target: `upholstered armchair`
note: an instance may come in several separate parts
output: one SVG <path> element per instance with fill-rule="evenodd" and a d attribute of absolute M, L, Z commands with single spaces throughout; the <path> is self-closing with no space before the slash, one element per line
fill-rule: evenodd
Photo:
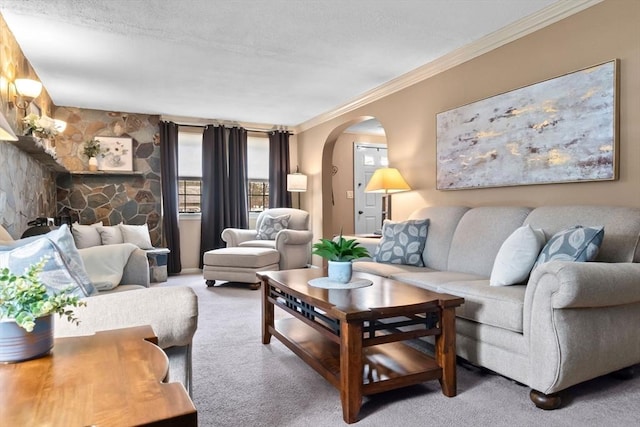
<path fill-rule="evenodd" d="M 313 235 L 310 229 L 310 221 L 308 212 L 302 210 L 290 208 L 274 208 L 265 210 L 258 216 L 255 230 L 247 229 L 228 228 L 223 231 L 221 237 L 226 243 L 227 247 L 259 247 L 276 249 L 280 254 L 279 269 L 282 270 L 306 267 L 310 260 Z"/>

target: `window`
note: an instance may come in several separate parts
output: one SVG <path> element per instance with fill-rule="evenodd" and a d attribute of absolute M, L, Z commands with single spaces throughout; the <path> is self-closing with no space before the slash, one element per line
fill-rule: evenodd
<path fill-rule="evenodd" d="M 248 136 L 247 143 L 248 179 L 247 194 L 248 192 L 248 209 L 250 213 L 261 212 L 269 207 L 269 142 L 267 136 Z"/>
<path fill-rule="evenodd" d="M 178 183 L 179 213 L 201 213 L 201 178 L 197 177 L 179 177 Z"/>
<path fill-rule="evenodd" d="M 269 184 L 268 180 L 251 180 L 250 178 L 248 188 L 248 206 L 249 212 L 261 212 L 269 207 Z"/>
<path fill-rule="evenodd" d="M 203 128 L 193 127 L 180 127 L 178 135 L 178 183 L 179 213 L 201 213 L 202 178 L 202 138 Z M 247 187 L 249 212 L 261 212 L 269 207 L 269 144 L 267 136 L 248 136 L 247 143 L 248 179 Z"/>
<path fill-rule="evenodd" d="M 178 187 L 179 213 L 201 213 L 202 175 L 202 128 L 184 127 L 180 127 L 178 135 Z"/>

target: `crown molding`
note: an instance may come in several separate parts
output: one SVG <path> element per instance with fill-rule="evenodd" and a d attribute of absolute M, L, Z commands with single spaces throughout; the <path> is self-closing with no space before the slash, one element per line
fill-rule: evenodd
<path fill-rule="evenodd" d="M 595 5 L 604 0 L 574 0 L 572 1 L 559 1 L 527 17 L 521 19 L 507 26 L 461 48 L 455 50 L 435 60 L 379 86 L 346 103 L 295 126 L 294 132 L 299 133 L 387 96 L 413 85 L 488 52 L 543 28 Z"/>

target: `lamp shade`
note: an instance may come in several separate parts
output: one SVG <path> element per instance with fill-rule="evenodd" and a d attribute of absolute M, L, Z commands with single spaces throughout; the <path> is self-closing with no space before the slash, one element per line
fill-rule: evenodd
<path fill-rule="evenodd" d="M 307 192 L 307 176 L 303 174 L 299 173 L 287 174 L 287 191 L 292 192 Z"/>
<path fill-rule="evenodd" d="M 379 168 L 374 172 L 365 189 L 365 192 L 372 193 L 384 193 L 386 194 L 412 190 L 396 168 Z"/>
<path fill-rule="evenodd" d="M 16 141 L 19 139 L 14 132 L 6 119 L 0 111 L 0 140 L 7 141 Z"/>
<path fill-rule="evenodd" d="M 15 83 L 16 90 L 20 96 L 32 99 L 38 97 L 42 90 L 42 83 L 38 81 L 29 79 L 16 79 L 14 83 Z"/>

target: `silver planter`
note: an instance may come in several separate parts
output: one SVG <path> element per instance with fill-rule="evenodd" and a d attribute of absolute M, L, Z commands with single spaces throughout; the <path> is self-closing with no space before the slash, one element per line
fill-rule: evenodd
<path fill-rule="evenodd" d="M 5 319 L 0 321 L 0 362 L 19 362 L 41 357 L 49 353 L 53 347 L 54 342 L 53 333 L 53 315 L 50 314 L 36 319 L 35 326 L 32 332 L 28 332 L 16 324 L 13 320 Z"/>

